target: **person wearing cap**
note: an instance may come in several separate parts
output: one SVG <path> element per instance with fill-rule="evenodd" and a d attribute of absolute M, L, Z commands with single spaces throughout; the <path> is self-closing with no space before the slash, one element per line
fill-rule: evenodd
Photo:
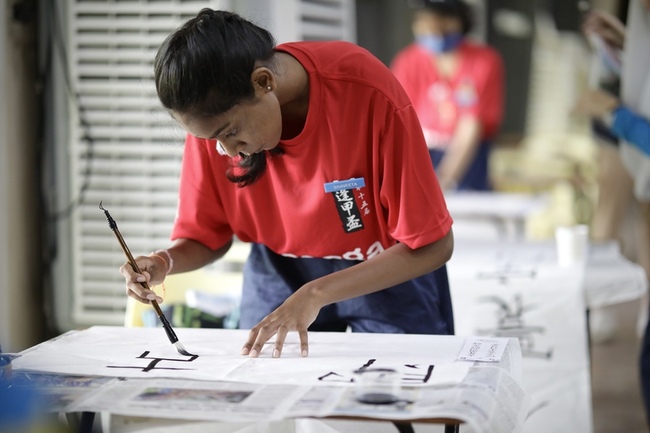
<path fill-rule="evenodd" d="M 415 41 L 399 52 L 391 64 L 391 68 L 412 101 L 421 124 L 438 178 L 443 189 L 478 190 L 490 190 L 488 163 L 491 141 L 498 131 L 503 115 L 503 66 L 501 57 L 494 49 L 474 41 L 467 37 L 472 28 L 471 10 L 465 2 L 458 0 L 423 0 L 413 5 L 415 9 L 412 24 Z"/>

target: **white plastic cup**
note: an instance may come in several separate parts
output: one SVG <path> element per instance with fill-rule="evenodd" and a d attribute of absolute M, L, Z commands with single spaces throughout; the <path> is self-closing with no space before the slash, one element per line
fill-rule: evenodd
<path fill-rule="evenodd" d="M 586 263 L 588 255 L 589 243 L 589 231 L 587 225 L 576 225 L 574 226 L 565 226 L 557 227 L 555 232 L 557 253 L 558 264 L 563 267 L 579 265 Z"/>

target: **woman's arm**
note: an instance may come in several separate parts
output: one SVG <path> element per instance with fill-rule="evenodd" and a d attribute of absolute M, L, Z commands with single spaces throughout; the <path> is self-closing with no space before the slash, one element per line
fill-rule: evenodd
<path fill-rule="evenodd" d="M 154 255 L 148 256 L 140 256 L 135 259 L 138 266 L 143 274 L 137 274 L 127 262 L 120 267 L 120 273 L 126 278 L 126 291 L 128 296 L 142 303 L 149 304 L 151 300 L 163 301 L 154 291 L 145 289 L 140 283 L 147 282 L 150 287 L 157 285 L 163 282 L 167 274 L 173 274 L 186 272 L 200 268 L 224 256 L 232 244 L 232 240 L 216 250 L 211 250 L 199 242 L 189 239 L 180 239 L 175 242 L 174 246 L 167 250 L 173 262 L 171 270 L 165 259 Z"/>
<path fill-rule="evenodd" d="M 453 235 L 451 229 L 444 238 L 414 250 L 400 242 L 371 259 L 354 266 L 307 283 L 286 300 L 283 304 L 265 318 L 250 331 L 249 337 L 242 349 L 242 355 L 258 356 L 263 346 L 272 336 L 276 334 L 273 357 L 280 357 L 285 337 L 289 331 L 298 331 L 301 344 L 301 356 L 307 356 L 308 350 L 307 329 L 316 318 L 321 308 L 330 304 L 379 291 L 391 287 L 440 268 L 450 259 L 453 249 Z"/>
<path fill-rule="evenodd" d="M 484 138 L 493 137 L 498 130 L 503 118 L 504 80 L 504 70 L 502 58 L 493 50 L 484 50 L 481 55 L 480 63 L 487 72 L 483 80 L 477 80 L 477 100 L 474 107 L 461 108 L 461 114 L 452 139 L 436 171 L 442 188 L 445 190 L 454 188 L 466 175 Z"/>
<path fill-rule="evenodd" d="M 460 119 L 458 124 L 452 141 L 445 152 L 445 154 L 436 170 L 440 184 L 443 190 L 453 189 L 465 176 L 476 154 L 478 148 L 481 144 L 481 136 L 482 130 L 478 117 L 467 115 Z"/>
<path fill-rule="evenodd" d="M 603 118 L 610 116 L 612 118 L 605 122 L 617 137 L 622 139 L 637 147 L 650 157 L 650 120 L 638 114 L 621 104 L 619 99 L 601 90 L 590 90 L 580 97 L 573 112 L 588 115 L 592 117 Z"/>
<path fill-rule="evenodd" d="M 629 143 L 634 145 L 650 157 L 650 121 L 642 116 L 635 113 L 625 106 L 621 105 L 612 112 L 613 117 L 611 127 L 612 132 L 618 137 L 623 139 Z"/>

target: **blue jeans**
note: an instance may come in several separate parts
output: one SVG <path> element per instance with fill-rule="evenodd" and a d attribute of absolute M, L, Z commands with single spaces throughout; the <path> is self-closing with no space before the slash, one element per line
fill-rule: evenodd
<path fill-rule="evenodd" d="M 355 332 L 434 334 L 454 334 L 453 315 L 446 267 L 390 288 L 323 307 L 309 331 L 345 331 L 348 326 Z M 309 281 L 355 265 L 361 262 L 348 260 L 311 258 L 289 258 L 277 254 L 261 244 L 252 244 L 251 252 L 244 269 L 244 279 L 241 306 L 240 329 L 250 329 L 278 307 L 292 294 Z"/>

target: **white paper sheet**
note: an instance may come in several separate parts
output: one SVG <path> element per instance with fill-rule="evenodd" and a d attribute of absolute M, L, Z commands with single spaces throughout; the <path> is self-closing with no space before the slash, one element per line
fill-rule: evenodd
<path fill-rule="evenodd" d="M 93 327 L 81 332 L 71 332 L 49 344 L 44 344 L 25 353 L 12 363 L 16 369 L 72 374 L 141 378 L 160 377 L 247 382 L 260 384 L 337 385 L 354 384 L 354 371 L 364 366 L 396 369 L 403 376 L 403 383 L 411 386 L 456 383 L 461 381 L 471 366 L 471 362 L 456 361 L 455 355 L 460 350 L 463 340 L 432 336 L 370 334 L 310 333 L 310 354 L 307 358 L 300 357 L 297 333 L 289 334 L 281 358 L 272 358 L 270 342 L 258 358 L 253 359 L 239 354 L 249 332 L 241 330 L 180 329 L 175 330 L 186 349 L 200 356 L 195 358 L 179 355 L 167 340 L 162 329 L 153 328 Z"/>

